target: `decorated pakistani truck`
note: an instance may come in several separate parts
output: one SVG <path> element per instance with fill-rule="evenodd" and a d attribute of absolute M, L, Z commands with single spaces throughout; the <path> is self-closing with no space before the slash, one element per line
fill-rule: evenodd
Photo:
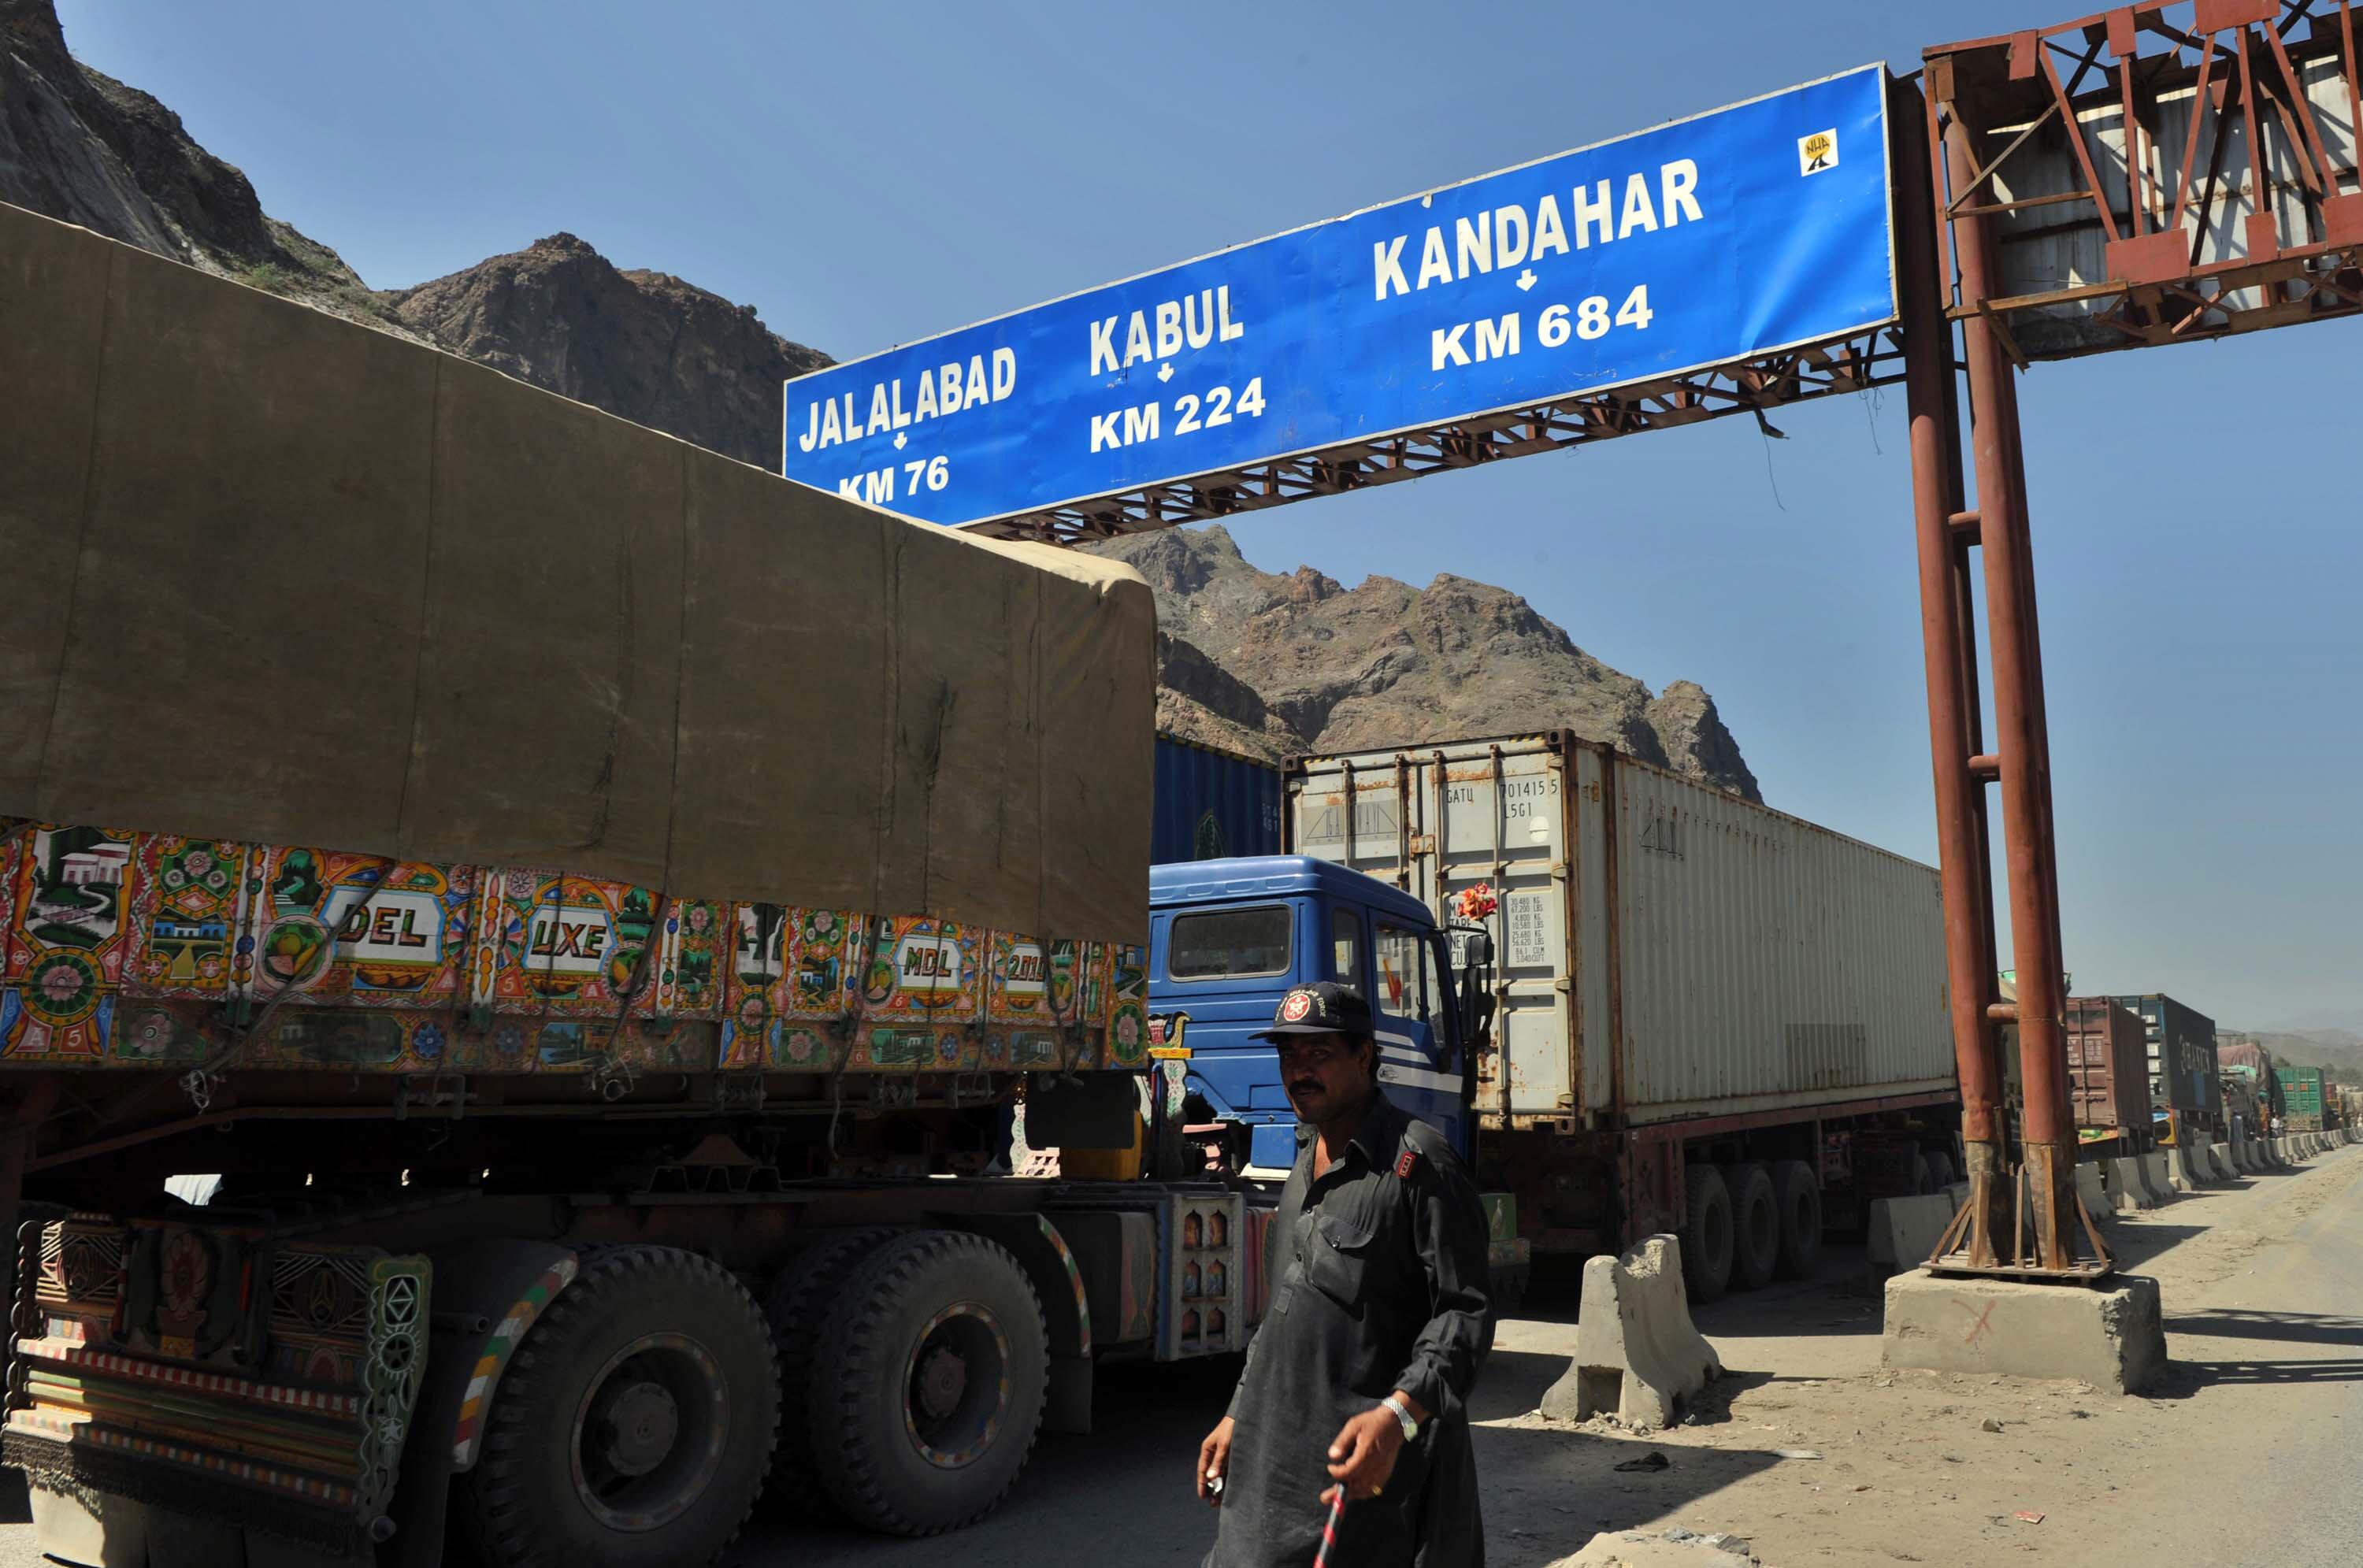
<path fill-rule="evenodd" d="M 1167 1096 L 1147 1095 L 1153 609 L 1130 569 L 1035 547 L 984 544 L 802 488 L 435 352 L 13 209 L 0 208 L 0 382 L 21 393 L 0 429 L 7 613 L 0 618 L 0 1208 L 17 1219 L 5 1458 L 28 1476 L 42 1551 L 67 1564 L 436 1562 L 454 1540 L 491 1563 L 696 1564 L 716 1558 L 759 1503 L 919 1535 L 971 1521 L 1000 1500 L 1043 1430 L 1087 1430 L 1097 1361 L 1204 1357 L 1240 1348 L 1260 1309 L 1262 1224 L 1245 1184 L 1155 1165 Z M 1017 1101 L 1032 1140 L 1065 1155 L 1059 1180 L 1004 1175 Z"/>

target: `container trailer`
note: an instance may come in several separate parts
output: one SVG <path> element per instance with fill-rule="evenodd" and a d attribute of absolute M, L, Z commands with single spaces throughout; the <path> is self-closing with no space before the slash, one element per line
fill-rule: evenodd
<path fill-rule="evenodd" d="M 2080 1134 L 2080 1150 L 2086 1157 L 2148 1152 L 2152 1144 L 2152 1121 L 2146 1043 L 2140 1017 L 2102 996 L 2069 999 L 2063 1020 L 2074 1120 Z"/>
<path fill-rule="evenodd" d="M 2213 1020 L 2169 996 L 2152 993 L 2113 996 L 2111 999 L 2142 1018 L 2153 1107 L 2170 1112 L 2179 1136 L 2186 1130 L 2222 1138 L 2225 1132 Z"/>
<path fill-rule="evenodd" d="M 1287 773 L 1291 849 L 1361 873 L 1391 890 L 1369 934 L 1381 993 L 1420 988 L 1426 958 L 1403 935 L 1416 911 L 1491 961 L 1486 1030 L 1473 1062 L 1437 1058 L 1410 1040 L 1385 1043 L 1407 1089 L 1429 1091 L 1436 1116 L 1451 1115 L 1451 1077 L 1464 1073 L 1481 1186 L 1513 1197 L 1520 1235 L 1534 1253 L 1614 1251 L 1657 1231 L 1681 1233 L 1692 1293 L 1701 1300 L 1809 1265 L 1825 1225 L 1858 1222 L 1869 1198 L 1940 1187 L 1958 1169 L 1959 1112 L 1936 870 L 1560 732 L 1299 759 Z M 1244 1065 L 1222 1092 L 1262 1148 L 1283 1103 Z"/>
<path fill-rule="evenodd" d="M 2286 1126 L 2290 1132 L 2318 1132 L 2324 1131 L 2325 1092 L 2324 1069 L 2318 1066 L 2300 1066 L 2285 1065 L 2279 1069 L 2284 1095 Z"/>

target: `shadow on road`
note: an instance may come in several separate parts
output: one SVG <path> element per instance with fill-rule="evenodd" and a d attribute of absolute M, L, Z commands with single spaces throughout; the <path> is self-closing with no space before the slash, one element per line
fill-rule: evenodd
<path fill-rule="evenodd" d="M 2203 1225 L 2144 1220 L 2133 1223 L 2112 1224 L 2102 1227 L 2103 1238 L 2108 1242 L 2120 1270 L 2132 1269 L 2211 1228 Z"/>
<path fill-rule="evenodd" d="M 1478 1434 L 1480 1474 L 1486 1496 L 1507 1505 L 1489 1507 L 1487 1560 L 1500 1568 L 1529 1568 L 1556 1561 L 1577 1550 L 1596 1531 L 1632 1529 L 1701 1503 L 1712 1495 L 1770 1468 L 1790 1462 L 1769 1451 L 1671 1447 L 1657 1448 L 1670 1463 L 1661 1471 L 1619 1474 L 1614 1465 L 1647 1456 L 1654 1448 L 1646 1439 L 1565 1430 L 1524 1427 L 1481 1429 Z M 1711 1506 L 1697 1511 L 1703 1529 L 1714 1529 Z M 1510 1524 L 1509 1519 L 1532 1520 L 1549 1515 L 1540 1528 Z"/>
<path fill-rule="evenodd" d="M 2175 1358 L 2164 1376 L 2143 1393 L 2145 1397 L 2158 1399 L 2188 1399 L 2211 1387 L 2243 1385 L 2308 1385 L 2363 1382 L 2363 1358 L 2192 1361 Z"/>
<path fill-rule="evenodd" d="M 2285 1312 L 2234 1309 L 2216 1309 L 2200 1312 L 2175 1314 L 2165 1319 L 2165 1328 L 2171 1333 L 2291 1342 L 2363 1348 L 2363 1319 L 2341 1315 Z"/>

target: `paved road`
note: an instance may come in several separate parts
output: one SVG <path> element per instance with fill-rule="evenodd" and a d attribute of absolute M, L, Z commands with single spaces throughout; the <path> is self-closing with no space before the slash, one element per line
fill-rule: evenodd
<path fill-rule="evenodd" d="M 1730 1298 L 1696 1315 L 1736 1375 L 1702 1405 L 1705 1424 L 1649 1439 L 1593 1428 L 1554 1428 L 1529 1414 L 1572 1350 L 1572 1291 L 1542 1291 L 1535 1311 L 1505 1327 L 1475 1402 L 1490 1545 L 1494 1568 L 1540 1568 L 1605 1528 L 1728 1529 L 1751 1538 L 1767 1563 L 2022 1563 L 2030 1553 L 2095 1568 L 2194 1562 L 2231 1568 L 2346 1568 L 2363 1556 L 2363 1149 L 2345 1149 L 2297 1173 L 2254 1177 L 2113 1228 L 2125 1267 L 2160 1279 L 2175 1367 L 2147 1398 L 2112 1401 L 2070 1386 L 1886 1375 L 1879 1368 L 1877 1303 L 1858 1291 L 1859 1250 L 1834 1249 L 1818 1281 Z M 738 1568 L 933 1568 L 953 1557 L 973 1568 L 1031 1568 L 1120 1557 L 1128 1563 L 1197 1562 L 1212 1522 L 1186 1488 L 1194 1444 L 1226 1403 L 1235 1364 L 1105 1369 L 1094 1435 L 1045 1438 L 1028 1474 L 1002 1511 L 953 1540 L 905 1541 L 760 1519 L 731 1559 Z M 39 1563 L 20 1509 L 0 1496 L 0 1568 Z M 1674 1457 L 1661 1475 L 1620 1475 L 1613 1464 L 1657 1447 Z M 1979 1429 L 1988 1411 L 2006 1417 L 2000 1437 Z M 1792 1447 L 1821 1452 L 1825 1462 L 1782 1460 Z M 2041 1526 L 2014 1521 L 2019 1507 L 2047 1514 Z M 2303 1521 L 2278 1533 L 2262 1527 L 2274 1518 Z"/>

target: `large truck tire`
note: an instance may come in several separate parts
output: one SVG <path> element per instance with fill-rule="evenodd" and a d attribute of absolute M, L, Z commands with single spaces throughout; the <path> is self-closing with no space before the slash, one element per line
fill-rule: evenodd
<path fill-rule="evenodd" d="M 838 1507 L 853 1520 L 885 1532 L 915 1538 L 971 1523 L 995 1507 L 1022 1472 L 1038 1434 L 1048 1392 L 1048 1333 L 1038 1297 L 1015 1257 L 987 1239 L 958 1231 L 923 1231 L 901 1236 L 876 1251 L 843 1286 L 822 1331 L 806 1407 L 817 1470 Z"/>
<path fill-rule="evenodd" d="M 1950 1154 L 1947 1152 L 1932 1150 L 1925 1153 L 1923 1157 L 1927 1164 L 1931 1184 L 1930 1192 L 1941 1192 L 1952 1184 L 1956 1176 Z"/>
<path fill-rule="evenodd" d="M 1780 1216 L 1778 1273 L 1785 1278 L 1810 1278 L 1815 1270 L 1822 1241 L 1823 1220 L 1821 1196 L 1814 1167 L 1803 1160 L 1775 1162 L 1770 1171 Z"/>
<path fill-rule="evenodd" d="M 1780 1212 L 1772 1179 L 1762 1163 L 1747 1162 L 1725 1166 L 1722 1173 L 1732 1207 L 1733 1254 L 1733 1285 L 1743 1291 L 1760 1288 L 1773 1279 L 1780 1252 Z"/>
<path fill-rule="evenodd" d="M 1937 1190 L 1928 1154 L 1914 1153 L 1912 1165 L 1913 1196 L 1929 1196 Z"/>
<path fill-rule="evenodd" d="M 1731 1197 L 1720 1173 L 1712 1165 L 1695 1164 L 1689 1165 L 1685 1174 L 1686 1218 L 1679 1235 L 1689 1299 L 1693 1303 L 1713 1302 L 1725 1295 L 1733 1264 L 1734 1241 Z"/>
<path fill-rule="evenodd" d="M 815 1447 L 834 1441 L 831 1433 L 815 1434 L 807 1417 L 811 1379 L 824 1321 L 845 1286 L 871 1255 L 902 1231 L 890 1226 L 827 1232 L 791 1258 L 775 1277 L 764 1299 L 764 1309 L 777 1356 L 783 1418 L 764 1496 L 766 1509 L 779 1507 L 812 1519 L 835 1518 L 837 1508 L 815 1467 Z"/>
<path fill-rule="evenodd" d="M 581 1273 L 528 1330 L 497 1390 L 478 1465 L 459 1479 L 453 1524 L 483 1562 L 500 1568 L 661 1568 L 716 1562 L 738 1534 L 766 1479 L 780 1412 L 771 1337 L 755 1303 L 734 1276 L 709 1260 L 678 1249 L 633 1243 L 585 1253 Z"/>

